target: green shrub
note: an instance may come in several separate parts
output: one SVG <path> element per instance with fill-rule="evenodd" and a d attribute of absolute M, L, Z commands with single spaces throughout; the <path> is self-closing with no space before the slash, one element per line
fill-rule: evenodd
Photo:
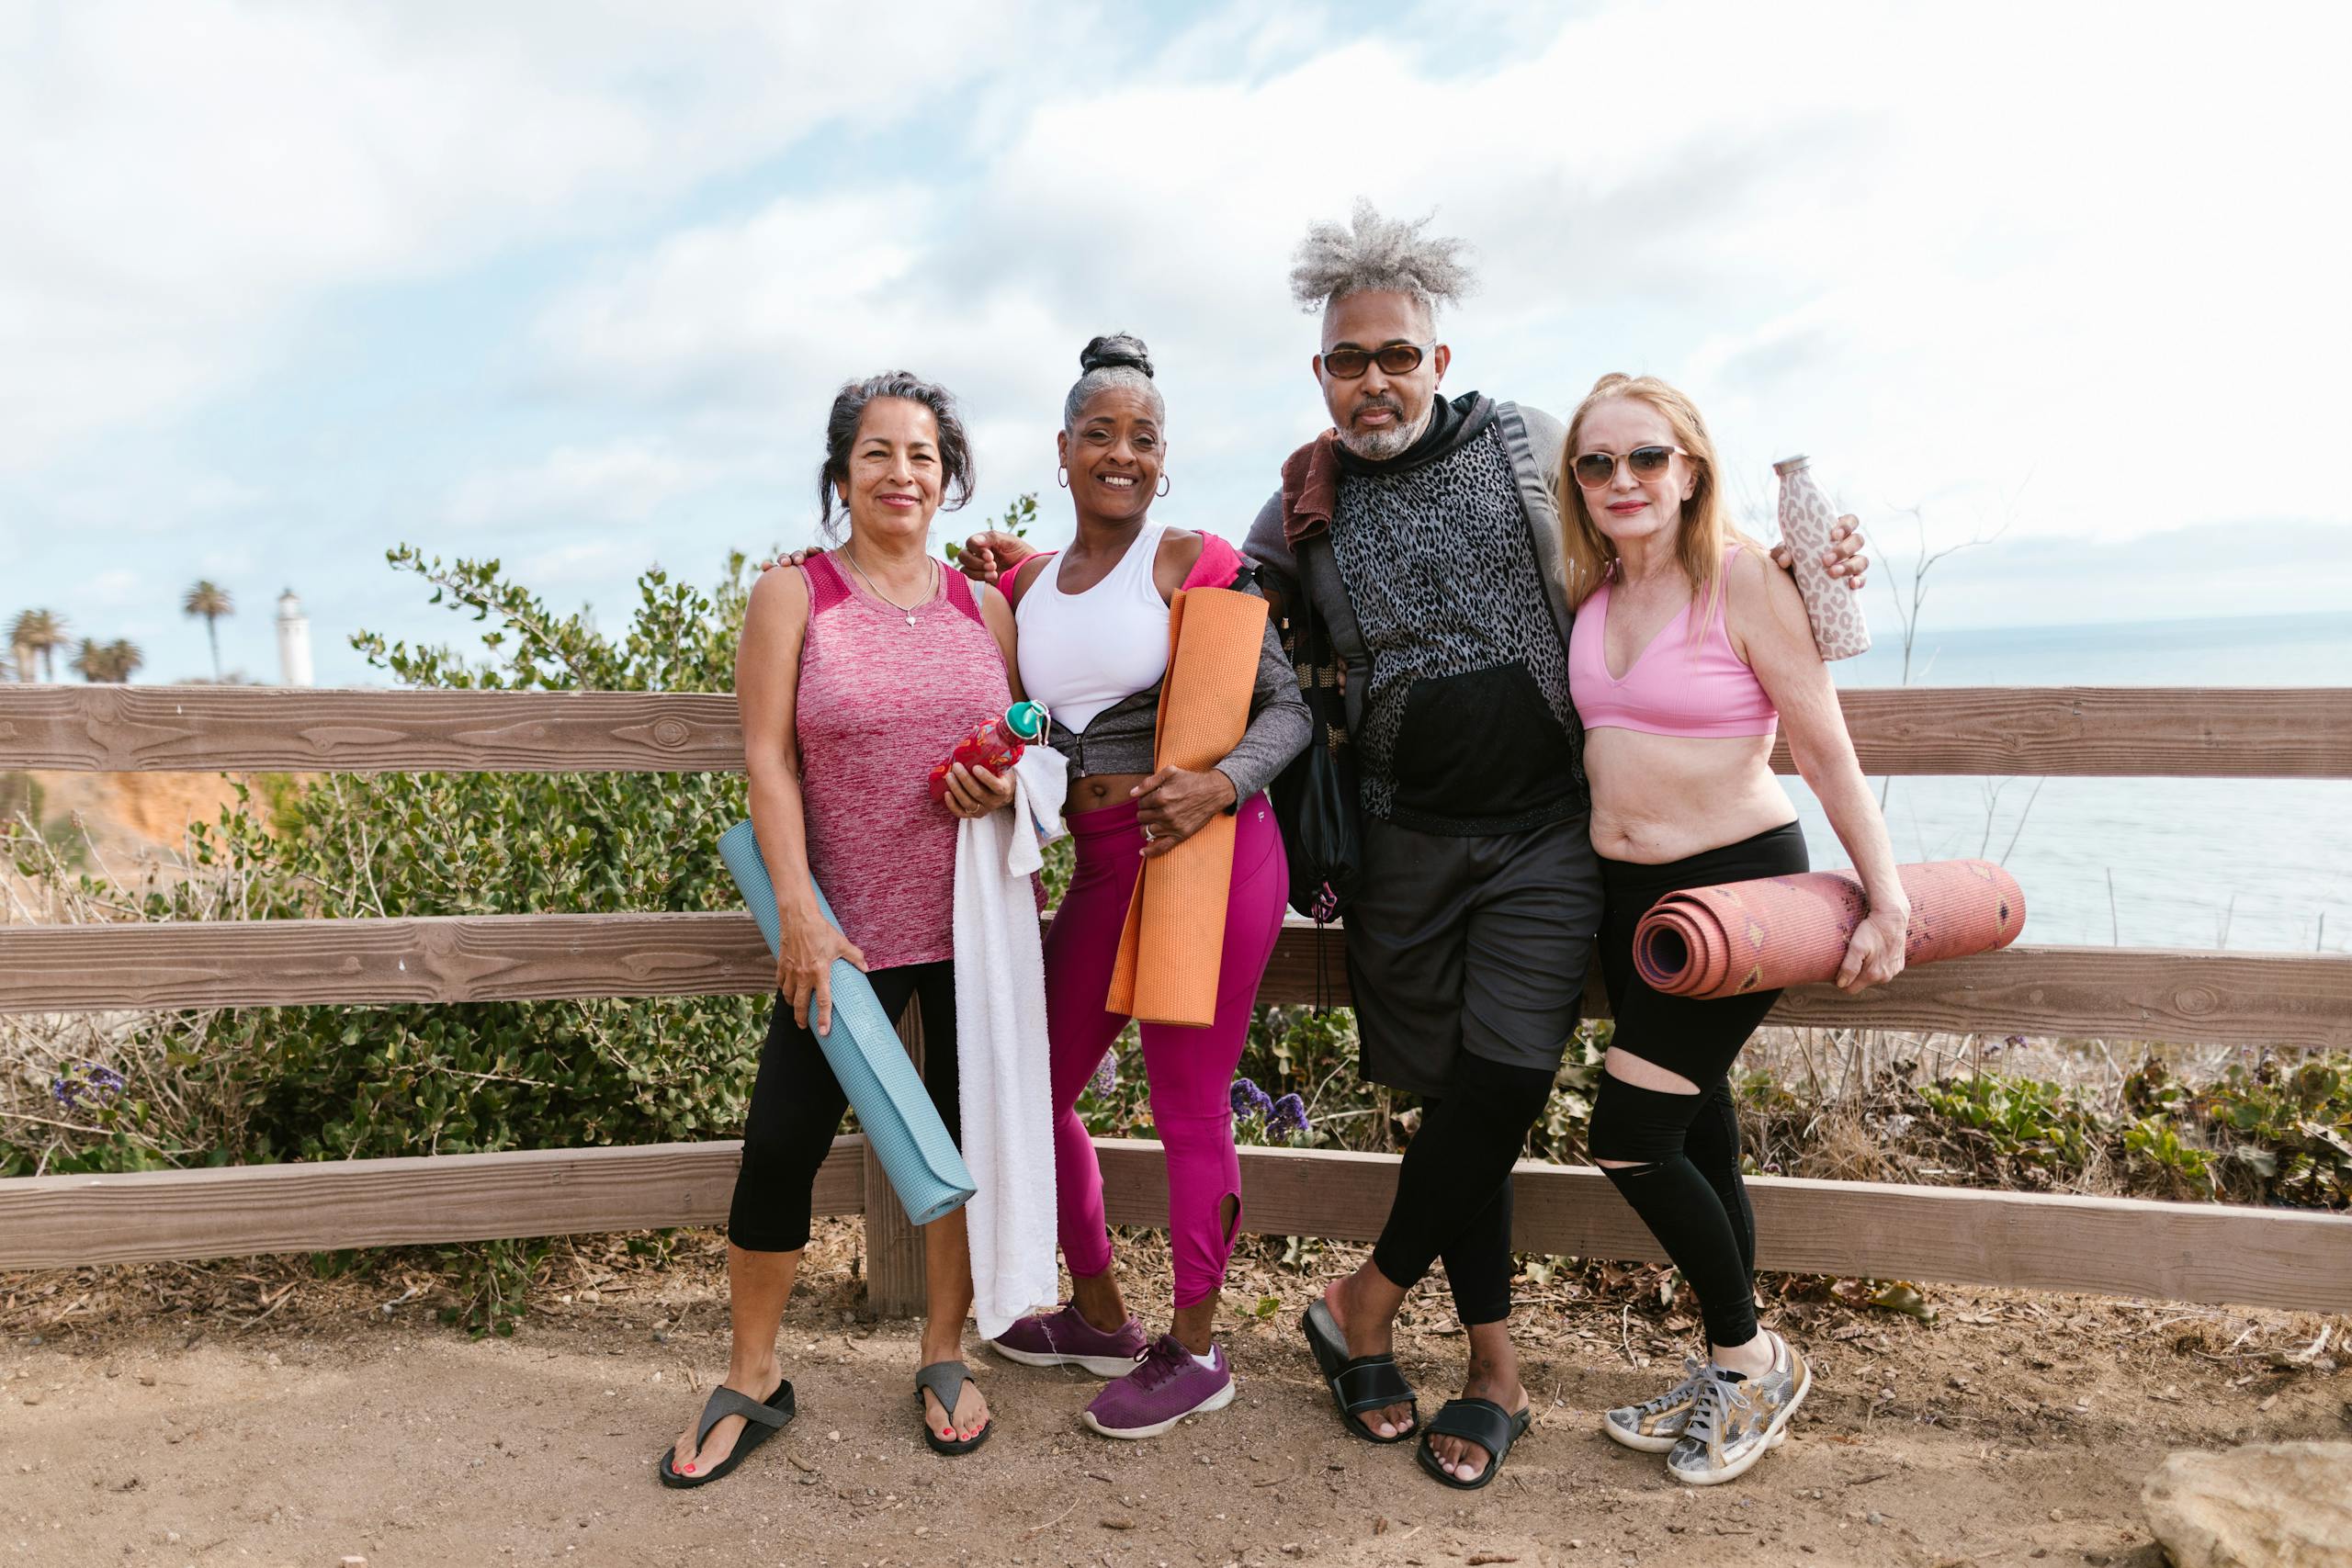
<path fill-rule="evenodd" d="M 305 1159 L 663 1141 L 723 1135 L 739 1122 L 764 1021 L 761 998 L 683 998 L 373 1008 L 287 1008 L 232 1014 L 220 1026 L 247 1034 L 234 1058 L 250 1114 L 243 1159 Z M 198 840 L 198 863 L 225 866 L 260 890 L 256 915 L 332 917 L 712 910 L 740 904 L 710 846 L 746 809 L 740 775 L 613 773 L 335 775 L 280 795 L 267 832 L 248 814 L 230 815 Z M 403 547 L 388 558 L 432 585 L 432 600 L 495 624 L 484 636 L 499 662 L 469 665 L 446 648 L 413 648 L 362 632 L 354 644 L 402 685 L 438 689 L 728 692 L 749 583 L 741 556 L 711 595 L 649 570 L 626 631 L 607 638 L 579 615 L 560 615 L 503 576 L 496 561 L 441 564 Z"/>
<path fill-rule="evenodd" d="M 2337 1209 L 2352 1208 L 2352 1060 L 2336 1056 L 2311 1058 L 2290 1067 L 2267 1057 L 2253 1068 L 2233 1065 L 2222 1077 L 2188 1099 L 2190 1111 L 2229 1153 L 2223 1179 L 2224 1190 L 2244 1200 Z"/>
<path fill-rule="evenodd" d="M 2072 1090 L 2042 1080 L 1969 1075 L 1918 1086 L 1916 1092 L 1927 1111 L 1997 1159 L 2010 1165 L 2020 1179 L 2030 1170 L 2041 1179 L 2026 1179 L 2025 1185 L 2044 1185 L 2051 1174 L 2080 1172 L 2103 1131 L 2101 1118 Z"/>

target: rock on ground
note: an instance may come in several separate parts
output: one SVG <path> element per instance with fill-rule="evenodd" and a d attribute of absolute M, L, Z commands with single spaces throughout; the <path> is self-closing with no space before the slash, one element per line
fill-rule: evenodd
<path fill-rule="evenodd" d="M 2176 1451 L 2149 1477 L 2142 1495 L 2153 1531 L 2178 1568 L 2344 1568 L 2352 1562 L 2352 1442 L 2299 1441 L 2253 1445 L 2222 1452 Z"/>

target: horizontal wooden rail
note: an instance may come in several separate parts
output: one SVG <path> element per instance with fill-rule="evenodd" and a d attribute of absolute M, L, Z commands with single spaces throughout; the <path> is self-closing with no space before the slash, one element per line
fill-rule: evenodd
<path fill-rule="evenodd" d="M 660 1228 L 725 1221 L 741 1154 L 741 1141 L 711 1142 L 261 1165 L 104 1176 L 62 1176 L 0 1179 L 0 1268 L 58 1268 L 99 1263 L 130 1263 Z M 838 1136 L 816 1179 L 815 1213 L 860 1214 L 865 1202 L 864 1137 Z"/>
<path fill-rule="evenodd" d="M 1841 704 L 1864 773 L 1873 775 L 2029 775 L 2249 778 L 2352 778 L 2352 688 L 1911 687 L 1841 691 Z M 1776 743 L 1772 766 L 1781 773 L 1794 772 L 1784 738 Z"/>
<path fill-rule="evenodd" d="M 706 694 L 321 691 L 278 688 L 0 685 L 0 769 L 88 771 L 493 772 L 740 771 L 742 748 L 732 695 Z M 1875 774 L 1952 774 L 2352 778 L 2352 688 L 1916 687 L 1848 690 L 1840 695 L 1865 773 Z M 1784 746 L 1774 766 L 1791 772 Z"/>
<path fill-rule="evenodd" d="M 741 1145 L 716 1143 L 0 1180 L 0 1269 L 50 1268 L 713 1224 L 725 1220 Z M 1758 1218 L 1758 1265 L 1766 1269 L 2335 1312 L 2352 1298 L 2352 1216 L 2283 1210 L 1757 1177 L 1748 1182 Z M 1396 1187 L 1396 1156 L 1273 1148 L 1243 1148 L 1244 1225 L 1254 1233 L 1366 1240 L 1377 1235 Z M 1522 1161 L 1515 1183 L 1514 1246 L 1525 1251 L 1588 1258 L 1658 1259 L 1656 1242 L 1595 1169 Z M 1114 1223 L 1165 1226 L 1165 1166 L 1158 1143 L 1099 1139 L 1108 1216 Z M 857 1213 L 864 1200 L 895 1201 L 861 1179 L 862 1140 L 840 1139 L 818 1182 L 819 1213 Z"/>
<path fill-rule="evenodd" d="M 428 1003 L 765 993 L 774 967 L 748 915 L 701 913 L 117 924 L 65 927 L 0 925 L 0 1013 L 284 1005 Z M 2023 946 L 1910 970 L 1888 986 L 1849 998 L 1825 985 L 1793 988 L 1776 1007 L 1770 1021 L 1796 1026 L 1862 1027 L 2352 1048 L 2352 955 Z M 1282 935 L 1259 995 L 1270 1004 L 1348 1003 L 1343 931 L 1291 923 Z M 1588 1013 L 1605 1017 L 1607 1000 L 1596 981 L 1588 991 Z"/>
<path fill-rule="evenodd" d="M 741 771 L 742 743 L 735 699 L 725 694 L 545 693 L 53 684 L 0 686 L 0 768 L 111 772 L 198 771 L 560 773 Z"/>

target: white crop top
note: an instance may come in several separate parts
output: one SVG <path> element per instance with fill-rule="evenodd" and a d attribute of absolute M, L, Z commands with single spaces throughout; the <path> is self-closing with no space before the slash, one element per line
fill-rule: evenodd
<path fill-rule="evenodd" d="M 1026 696 L 1046 705 L 1059 725 L 1080 733 L 1103 710 L 1159 682 L 1165 674 L 1169 653 L 1169 607 L 1157 588 L 1154 570 L 1158 550 L 1168 525 L 1147 524 L 1118 562 L 1097 584 L 1080 593 L 1064 592 L 1058 584 L 1062 559 L 1049 559 L 1020 600 L 1016 611 L 1018 663 Z"/>

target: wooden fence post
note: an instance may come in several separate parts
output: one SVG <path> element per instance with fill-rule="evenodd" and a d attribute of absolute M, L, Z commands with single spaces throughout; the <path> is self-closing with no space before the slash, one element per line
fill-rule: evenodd
<path fill-rule="evenodd" d="M 923 1305 L 926 1280 L 922 1236 L 910 1222 L 869 1141 L 864 1156 L 865 1194 L 865 1268 L 868 1311 L 878 1316 L 904 1316 L 919 1312 Z M 898 1023 L 899 1034 L 919 1072 L 923 1066 L 923 1034 L 917 999 L 910 998 Z"/>

